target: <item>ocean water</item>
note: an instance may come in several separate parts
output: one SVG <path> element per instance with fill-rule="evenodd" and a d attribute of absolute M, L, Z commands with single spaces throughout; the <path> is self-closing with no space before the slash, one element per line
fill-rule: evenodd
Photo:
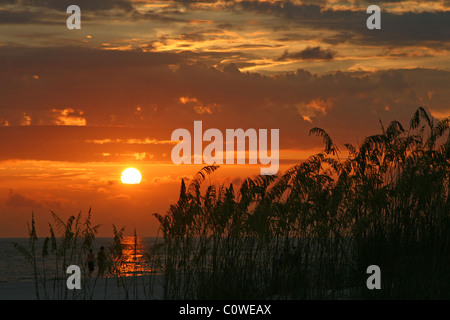
<path fill-rule="evenodd" d="M 33 268 L 21 252 L 14 247 L 14 242 L 26 248 L 28 247 L 28 238 L 0 238 L 0 282 L 9 282 L 34 281 L 34 273 Z M 134 237 L 124 237 L 123 242 L 124 248 L 122 251 L 124 263 L 122 265 L 122 269 L 123 275 L 132 275 L 138 273 L 160 273 L 161 269 L 160 265 L 156 263 L 148 263 L 148 257 L 154 261 L 156 257 L 150 255 L 149 250 L 154 244 L 163 240 L 150 237 L 138 237 L 136 243 Z M 56 266 L 55 254 L 49 251 L 49 255 L 43 261 L 42 254 L 42 250 L 44 239 L 39 239 L 35 246 L 37 269 L 42 273 L 45 265 L 46 275 L 51 277 L 55 274 Z M 96 258 L 101 245 L 107 248 L 113 245 L 113 238 L 96 238 L 92 249 Z M 61 261 L 58 265 L 62 268 Z M 81 268 L 87 268 L 84 264 Z M 96 265 L 94 273 L 97 269 Z"/>

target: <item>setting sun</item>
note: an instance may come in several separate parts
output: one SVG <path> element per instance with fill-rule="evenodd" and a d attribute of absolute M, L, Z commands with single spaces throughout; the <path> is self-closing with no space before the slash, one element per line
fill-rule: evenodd
<path fill-rule="evenodd" d="M 125 184 L 138 184 L 140 183 L 142 178 L 141 174 L 137 169 L 133 168 L 128 168 L 122 172 L 121 181 Z"/>

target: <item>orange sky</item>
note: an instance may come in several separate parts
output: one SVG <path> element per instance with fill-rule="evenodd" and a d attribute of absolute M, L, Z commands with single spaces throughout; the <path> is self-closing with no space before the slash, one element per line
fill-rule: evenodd
<path fill-rule="evenodd" d="M 129 235 L 135 227 L 141 236 L 156 235 L 157 225 L 152 213 L 163 213 L 177 199 L 181 178 L 189 179 L 202 167 L 197 165 L 174 166 L 171 161 L 171 133 L 179 127 L 193 131 L 194 120 L 202 120 L 204 129 L 280 129 L 280 172 L 320 149 L 322 140 L 308 135 L 312 127 L 323 127 L 338 144 L 361 142 L 364 137 L 379 131 L 380 121 L 398 120 L 406 124 L 418 106 L 425 106 L 437 119 L 450 116 L 450 57 L 450 4 L 446 1 L 377 1 L 382 10 L 382 30 L 366 29 L 366 7 L 372 3 L 357 0 L 349 1 L 257 1 L 232 0 L 166 1 L 127 0 L 31 1 L 0 0 L 0 164 L 0 237 L 26 237 L 27 223 L 34 211 L 41 236 L 47 234 L 50 209 L 65 218 L 80 211 L 86 214 L 91 205 L 94 221 L 103 225 L 100 235 L 111 236 L 113 224 L 126 227 Z M 212 183 L 239 183 L 246 176 L 259 174 L 259 166 L 227 165 L 214 173 Z M 68 30 L 66 8 L 71 4 L 79 5 L 82 12 L 81 30 Z M 123 185 L 120 181 L 121 172 L 128 167 L 138 168 L 144 177 L 140 185 Z"/>

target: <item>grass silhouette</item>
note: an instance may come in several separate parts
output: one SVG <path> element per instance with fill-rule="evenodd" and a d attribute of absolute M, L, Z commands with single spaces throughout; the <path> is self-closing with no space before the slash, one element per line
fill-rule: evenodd
<path fill-rule="evenodd" d="M 407 130 L 395 120 L 379 134 L 367 137 L 360 146 L 344 145 L 349 153 L 346 159 L 340 159 L 338 148 L 323 129 L 314 128 L 309 132 L 323 138 L 325 147 L 322 153 L 311 156 L 308 160 L 289 169 L 281 177 L 265 176 L 245 179 L 237 192 L 232 184 L 227 187 L 209 185 L 202 194 L 200 187 L 207 176 L 217 170 L 218 166 L 208 166 L 198 173 L 187 188 L 182 180 L 179 200 L 164 216 L 157 214 L 166 244 L 166 275 L 165 290 L 166 298 L 218 299 L 249 298 L 276 298 L 311 299 L 355 297 L 362 298 L 450 298 L 450 259 L 449 245 L 450 235 L 449 168 L 450 162 L 449 117 L 435 124 L 422 106 L 415 113 Z M 366 268 L 374 264 L 380 266 L 382 273 L 382 290 L 368 290 L 366 286 Z"/>
<path fill-rule="evenodd" d="M 366 137 L 360 146 L 344 145 L 348 154 L 345 159 L 324 129 L 312 128 L 309 133 L 323 138 L 324 150 L 305 161 L 290 168 L 280 176 L 259 176 L 247 179 L 237 188 L 233 185 L 205 185 L 205 180 L 220 167 L 206 165 L 187 186 L 182 179 L 179 199 L 164 215 L 156 214 L 163 240 L 154 246 L 146 261 L 164 267 L 163 299 L 450 299 L 450 194 L 449 181 L 450 153 L 449 118 L 435 122 L 422 106 L 414 114 L 406 130 L 400 122 L 393 121 L 385 128 L 381 123 L 381 134 Z M 87 218 L 84 231 L 78 228 L 80 219 L 73 217 L 65 224 L 54 215 L 63 235 L 60 245 L 56 247 L 53 230 L 50 226 L 52 236 L 46 240 L 63 264 L 76 258 L 77 237 L 82 237 L 81 252 L 91 246 L 98 226 L 92 227 Z M 109 251 L 110 261 L 109 269 L 120 280 L 121 231 L 114 228 L 115 240 Z M 46 280 L 35 261 L 35 231 L 33 220 L 30 230 L 29 248 L 17 247 L 32 264 L 37 282 Z M 366 270 L 369 265 L 378 265 L 381 270 L 381 290 L 369 290 L 366 286 L 367 275 Z M 68 293 L 61 290 L 57 297 L 64 298 Z"/>

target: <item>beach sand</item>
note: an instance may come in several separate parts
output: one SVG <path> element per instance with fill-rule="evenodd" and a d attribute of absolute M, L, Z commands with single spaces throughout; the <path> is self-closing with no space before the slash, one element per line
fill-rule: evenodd
<path fill-rule="evenodd" d="M 118 278 L 98 278 L 82 279 L 82 289 L 78 290 L 67 290 L 67 295 L 64 299 L 65 286 L 66 279 L 54 280 L 47 280 L 46 284 L 47 294 L 47 299 L 45 296 L 42 284 L 38 285 L 40 297 L 40 299 L 61 300 L 63 299 L 74 300 L 121 300 L 127 299 L 134 300 L 163 300 L 163 275 L 147 275 L 141 276 L 122 278 L 118 281 Z M 0 300 L 37 300 L 36 290 L 34 281 L 28 280 L 29 281 L 5 282 L 0 282 Z M 59 290 L 60 294 L 54 292 L 54 286 Z"/>

